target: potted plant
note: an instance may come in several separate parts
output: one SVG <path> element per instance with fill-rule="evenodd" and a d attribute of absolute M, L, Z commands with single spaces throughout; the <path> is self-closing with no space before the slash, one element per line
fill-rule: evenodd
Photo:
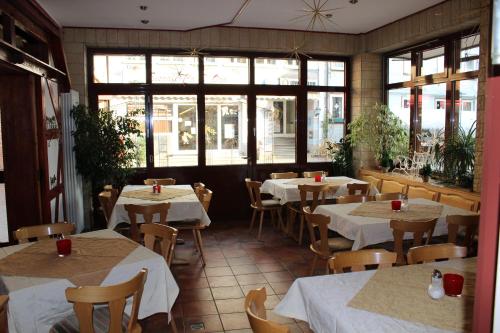
<path fill-rule="evenodd" d="M 328 141 L 325 142 L 325 147 L 328 156 L 332 159 L 332 163 L 333 171 L 332 175 L 337 176 L 342 176 L 353 177 L 352 154 L 352 149 L 349 137 L 345 137 L 347 138 L 340 139 L 339 143 L 335 143 Z"/>
<path fill-rule="evenodd" d="M 423 182 L 428 182 L 430 177 L 432 173 L 432 169 L 430 164 L 425 164 L 420 170 L 419 172 L 423 180 Z"/>
<path fill-rule="evenodd" d="M 396 115 L 390 111 L 387 105 L 376 104 L 372 110 L 367 110 L 362 113 L 348 125 L 350 132 L 350 138 L 352 146 L 365 146 L 373 151 L 380 167 L 387 171 L 391 167 L 391 162 L 396 156 L 401 155 L 406 156 L 408 152 L 409 140 L 408 133 L 408 129 Z"/>

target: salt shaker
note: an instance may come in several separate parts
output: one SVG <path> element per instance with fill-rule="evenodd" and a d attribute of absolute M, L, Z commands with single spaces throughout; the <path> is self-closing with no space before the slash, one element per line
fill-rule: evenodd
<path fill-rule="evenodd" d="M 428 294 L 432 299 L 436 299 L 436 300 L 441 298 L 444 296 L 443 279 L 442 274 L 439 270 L 435 269 L 432 274 L 431 279 L 431 284 L 429 284 L 428 289 Z"/>

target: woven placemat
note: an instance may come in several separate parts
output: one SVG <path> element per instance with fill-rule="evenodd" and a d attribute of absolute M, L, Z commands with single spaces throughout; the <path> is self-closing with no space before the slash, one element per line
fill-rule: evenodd
<path fill-rule="evenodd" d="M 290 185 L 324 185 L 337 186 L 341 186 L 343 185 L 351 182 L 350 180 L 342 179 L 333 179 L 327 180 L 320 182 L 316 182 L 314 178 L 303 178 L 301 179 L 295 179 L 285 182 L 285 184 Z"/>
<path fill-rule="evenodd" d="M 123 192 L 122 191 L 121 196 L 125 197 L 138 199 L 152 201 L 164 201 L 166 200 L 184 196 L 195 193 L 191 190 L 187 189 L 165 188 L 163 186 L 160 193 L 154 193 L 149 189 L 138 190 Z"/>
<path fill-rule="evenodd" d="M 30 246 L 12 254 L 0 260 L 0 276 L 16 276 L 50 278 L 63 278 L 67 279 L 77 286 L 100 285 L 113 268 L 140 245 L 128 239 L 115 239 L 72 237 L 72 253 L 64 258 L 57 255 L 56 239 L 38 241 Z"/>
<path fill-rule="evenodd" d="M 440 217 L 443 209 L 442 205 L 409 204 L 407 210 L 395 212 L 391 207 L 391 202 L 383 201 L 374 201 L 361 204 L 350 212 L 349 215 L 389 219 L 402 220 L 422 220 L 438 218 Z"/>
<path fill-rule="evenodd" d="M 376 313 L 411 322 L 432 326 L 440 329 L 463 332 L 471 331 L 474 297 L 475 275 L 474 270 L 460 271 L 444 267 L 435 267 L 431 265 L 412 265 L 408 266 L 377 270 L 373 276 L 348 304 L 348 306 L 358 309 Z M 445 296 L 439 300 L 432 300 L 427 293 L 427 288 L 430 282 L 432 273 L 435 268 L 439 269 L 442 273 L 456 273 L 464 276 L 464 285 L 462 297 L 451 297 Z"/>

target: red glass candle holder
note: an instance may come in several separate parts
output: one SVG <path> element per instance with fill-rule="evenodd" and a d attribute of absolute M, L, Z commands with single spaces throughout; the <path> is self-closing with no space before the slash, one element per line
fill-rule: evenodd
<path fill-rule="evenodd" d="M 321 176 L 320 175 L 316 175 L 315 178 L 315 182 L 321 182 Z"/>
<path fill-rule="evenodd" d="M 62 257 L 66 256 L 71 254 L 71 239 L 60 239 L 56 241 L 57 251 L 59 256 Z"/>
<path fill-rule="evenodd" d="M 462 293 L 463 286 L 464 282 L 464 277 L 458 274 L 446 273 L 448 274 L 444 274 L 443 279 L 443 285 L 445 293 L 448 296 L 456 297 L 461 295 Z"/>
<path fill-rule="evenodd" d="M 401 201 L 399 200 L 392 200 L 391 202 L 391 206 L 393 211 L 400 211 L 401 209 Z"/>
<path fill-rule="evenodd" d="M 157 193 L 161 193 L 161 185 L 157 185 Z"/>

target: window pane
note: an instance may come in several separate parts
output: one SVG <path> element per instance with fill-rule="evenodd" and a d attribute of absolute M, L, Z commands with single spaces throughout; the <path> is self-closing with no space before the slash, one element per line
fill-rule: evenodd
<path fill-rule="evenodd" d="M 249 84 L 249 63 L 248 58 L 232 57 L 204 57 L 204 77 L 205 83 L 212 84 Z"/>
<path fill-rule="evenodd" d="M 152 118 L 154 150 L 154 167 L 187 166 L 194 166 L 198 165 L 197 128 L 197 97 L 194 95 L 153 95 Z"/>
<path fill-rule="evenodd" d="M 139 126 L 142 136 L 133 138 L 133 139 L 138 149 L 138 154 L 136 164 L 137 167 L 146 167 L 146 147 L 145 124 L 145 99 L 143 95 L 98 95 L 98 106 L 99 110 L 110 111 L 116 116 L 125 116 L 131 112 L 140 111 L 138 115 L 131 117 L 139 122 Z"/>
<path fill-rule="evenodd" d="M 152 56 L 152 83 L 178 83 L 182 84 L 187 83 L 198 83 L 198 57 L 194 56 Z"/>
<path fill-rule="evenodd" d="M 146 83 L 146 59 L 144 55 L 94 55 L 94 83 Z"/>
<path fill-rule="evenodd" d="M 458 124 L 466 131 L 468 131 L 476 120 L 477 114 L 477 101 L 478 79 L 473 79 L 469 80 L 458 81 L 459 89 L 460 99 L 457 103 L 457 110 Z"/>
<path fill-rule="evenodd" d="M 411 80 L 411 53 L 408 53 L 400 55 L 388 59 L 388 83 L 395 83 L 409 81 Z"/>
<path fill-rule="evenodd" d="M 308 60 L 307 65 L 308 67 L 307 72 L 307 84 L 311 86 L 345 86 L 345 76 L 344 74 L 345 66 L 344 62 L 324 61 L 316 61 Z"/>
<path fill-rule="evenodd" d="M 299 65 L 298 60 L 290 59 L 257 58 L 255 61 L 255 84 L 276 85 L 299 85 Z"/>
<path fill-rule="evenodd" d="M 235 95 L 227 96 L 214 95 L 205 97 L 205 121 L 206 165 L 229 165 L 246 164 L 247 150 L 247 97 Z"/>
<path fill-rule="evenodd" d="M 445 71 L 444 66 L 444 47 L 441 47 L 430 50 L 422 51 L 422 59 L 421 76 L 438 73 L 442 73 Z"/>
<path fill-rule="evenodd" d="M 330 160 L 326 153 L 324 146 L 325 141 L 338 142 L 344 137 L 344 93 L 313 92 L 308 92 L 308 115 L 307 162 L 322 162 Z"/>
<path fill-rule="evenodd" d="M 460 67 L 457 72 L 465 72 L 479 70 L 479 55 L 480 51 L 479 44 L 480 38 L 479 34 L 467 37 L 460 40 Z"/>
<path fill-rule="evenodd" d="M 278 163 L 295 163 L 295 140 L 296 118 L 296 98 L 293 96 L 257 96 L 257 117 L 256 122 L 257 126 L 256 130 L 257 140 L 257 164 Z"/>
<path fill-rule="evenodd" d="M 420 151 L 429 151 L 433 145 L 433 140 L 437 140 L 441 145 L 444 141 L 446 116 L 446 83 L 442 84 L 428 85 L 422 88 L 421 130 L 421 134 L 418 138 L 420 142 Z"/>
<path fill-rule="evenodd" d="M 403 123 L 407 128 L 408 136 L 410 133 L 410 124 L 411 120 L 410 115 L 410 88 L 402 88 L 400 89 L 394 89 L 388 91 L 388 104 L 389 108 Z"/>

